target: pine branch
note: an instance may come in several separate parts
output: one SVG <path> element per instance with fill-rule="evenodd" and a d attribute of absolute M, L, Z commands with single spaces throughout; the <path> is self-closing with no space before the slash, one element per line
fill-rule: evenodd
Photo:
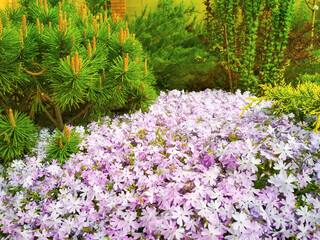
<path fill-rule="evenodd" d="M 41 104 L 42 109 L 50 120 L 55 126 L 58 126 L 57 122 L 44 106 L 44 105 Z"/>
<path fill-rule="evenodd" d="M 56 104 L 54 106 L 55 113 L 57 120 L 57 125 L 56 125 L 59 130 L 62 131 L 63 131 L 64 126 L 62 118 L 62 115 L 60 107 Z"/>
<path fill-rule="evenodd" d="M 71 124 L 77 119 L 83 115 L 84 113 L 84 117 L 86 115 L 88 111 L 91 106 L 92 105 L 86 105 L 86 107 L 80 112 L 69 120 L 66 124 L 66 125 Z"/>

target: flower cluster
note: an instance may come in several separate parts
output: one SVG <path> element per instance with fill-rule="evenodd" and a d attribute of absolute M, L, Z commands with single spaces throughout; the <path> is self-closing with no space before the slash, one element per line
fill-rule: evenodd
<path fill-rule="evenodd" d="M 155 104 L 151 106 L 149 112 L 120 116 L 112 120 L 106 117 L 89 125 L 78 153 L 71 156 L 62 167 L 58 161 L 45 162 L 45 140 L 49 133 L 42 132 L 42 140 L 35 152 L 35 156 L 26 156 L 24 160 L 14 161 L 5 178 L 0 178 L 0 227 L 4 239 L 115 239 L 197 239 L 201 240 L 222 239 L 284 239 L 294 236 L 298 239 L 320 239 L 320 198 L 319 194 L 320 174 L 319 154 L 320 136 L 292 123 L 289 116 L 275 117 L 261 107 L 271 106 L 266 102 L 247 112 L 240 118 L 241 108 L 247 104 L 248 93 L 230 93 L 208 90 L 197 93 L 186 93 L 174 90 L 160 95 Z"/>

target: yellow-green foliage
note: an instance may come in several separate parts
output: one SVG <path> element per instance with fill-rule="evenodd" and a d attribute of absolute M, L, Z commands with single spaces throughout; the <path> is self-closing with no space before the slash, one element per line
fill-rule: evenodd
<path fill-rule="evenodd" d="M 279 113 L 287 113 L 285 114 L 293 113 L 297 116 L 316 115 L 318 116 L 317 120 L 314 123 L 314 132 L 318 133 L 318 130 L 320 126 L 320 86 L 315 83 L 309 82 L 299 83 L 296 88 L 292 87 L 291 84 L 286 85 L 283 81 L 278 85 L 272 86 L 268 84 L 261 86 L 264 91 L 264 96 L 257 98 L 248 98 L 251 102 L 243 108 L 243 113 L 255 103 L 255 106 L 259 104 L 262 100 L 274 100 L 273 106 L 273 110 Z"/>

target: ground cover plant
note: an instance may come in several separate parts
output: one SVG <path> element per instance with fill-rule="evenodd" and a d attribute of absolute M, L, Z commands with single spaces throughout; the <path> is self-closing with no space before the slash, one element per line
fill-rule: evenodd
<path fill-rule="evenodd" d="M 214 90 L 186 94 L 175 89 L 167 94 L 162 92 L 148 113 L 139 112 L 111 119 L 106 117 L 89 125 L 87 130 L 80 127 L 69 128 L 84 137 L 78 153 L 74 154 L 61 166 L 58 161 L 47 163 L 45 151 L 50 133 L 44 129 L 40 135 L 41 140 L 34 150 L 34 155 L 13 162 L 10 168 L 0 178 L 0 225 L 3 239 L 227 239 L 320 239 L 320 169 L 319 156 L 320 136 L 303 128 L 301 123 L 296 125 L 291 122 L 292 114 L 277 117 L 261 107 L 271 107 L 271 102 L 263 102 L 254 109 L 248 109 L 240 119 L 241 109 L 249 103 L 249 92 L 241 94 L 238 90 L 235 94 Z"/>

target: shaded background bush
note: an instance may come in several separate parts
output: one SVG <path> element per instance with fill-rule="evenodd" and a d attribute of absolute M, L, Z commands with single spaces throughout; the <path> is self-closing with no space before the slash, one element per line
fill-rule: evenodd
<path fill-rule="evenodd" d="M 212 88 L 216 87 L 215 83 L 212 79 L 212 75 L 210 72 L 214 68 L 215 64 L 206 47 L 201 41 L 198 36 L 201 32 L 200 25 L 197 23 L 195 9 L 191 7 L 185 7 L 184 3 L 174 4 L 172 0 L 160 0 L 157 9 L 147 14 L 147 6 L 139 17 L 138 14 L 130 23 L 130 29 L 136 33 L 137 38 L 142 43 L 144 50 L 148 53 L 151 65 L 157 80 L 157 87 L 162 90 L 171 89 L 199 90 L 207 88 Z M 198 81 L 200 75 L 203 81 Z M 196 31 L 191 31 L 190 28 L 198 30 Z"/>

